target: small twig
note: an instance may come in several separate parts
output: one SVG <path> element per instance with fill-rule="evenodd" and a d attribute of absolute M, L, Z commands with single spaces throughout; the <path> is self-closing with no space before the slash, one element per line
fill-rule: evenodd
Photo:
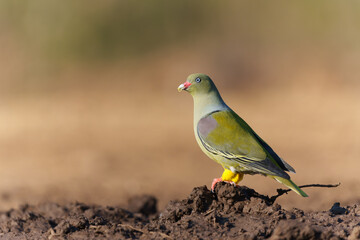
<path fill-rule="evenodd" d="M 147 236 L 151 235 L 155 235 L 158 234 L 164 238 L 167 239 L 173 240 L 173 238 L 172 238 L 168 235 L 164 233 L 160 232 L 149 231 L 140 229 L 127 224 L 119 224 L 116 226 L 121 227 L 122 227 L 130 229 L 141 233 Z"/>
<path fill-rule="evenodd" d="M 126 224 L 119 224 L 116 226 L 126 228 L 139 232 L 144 233 L 144 231 L 138 228 L 136 228 L 130 225 Z"/>
<path fill-rule="evenodd" d="M 155 235 L 159 235 L 163 238 L 166 239 L 173 240 L 173 238 L 166 234 L 161 232 L 150 231 L 147 231 L 143 232 L 144 234 L 145 235 L 148 237 L 150 238 L 148 239 L 154 239 L 157 238 L 155 239 L 159 238 Z"/>
<path fill-rule="evenodd" d="M 210 210 L 203 215 L 206 216 L 215 211 L 215 209 L 211 209 L 213 210 Z"/>
<path fill-rule="evenodd" d="M 54 237 L 56 236 L 60 236 L 60 234 L 56 234 L 54 230 L 55 229 L 50 228 L 48 231 L 48 232 L 50 235 L 49 234 L 48 239 L 50 240 Z"/>
<path fill-rule="evenodd" d="M 299 188 L 317 187 L 321 187 L 330 188 L 338 187 L 341 183 L 337 183 L 339 184 L 311 184 L 299 186 Z M 286 193 L 287 193 L 291 191 L 291 189 L 277 189 L 277 193 L 279 194 L 273 196 L 269 198 L 272 203 L 274 203 L 276 199 Z"/>

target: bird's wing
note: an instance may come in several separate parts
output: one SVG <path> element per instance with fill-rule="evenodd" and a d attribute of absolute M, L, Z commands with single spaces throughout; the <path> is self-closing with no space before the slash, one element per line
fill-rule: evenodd
<path fill-rule="evenodd" d="M 252 130 L 252 131 L 259 142 L 266 150 L 268 153 L 284 171 L 289 171 L 295 173 L 295 172 L 294 168 L 287 163 L 287 162 L 277 155 L 271 147 L 262 139 Z"/>
<path fill-rule="evenodd" d="M 200 120 L 197 125 L 197 133 L 199 138 L 205 149 L 215 155 L 220 155 L 220 156 L 238 163 L 240 167 L 256 172 L 277 176 L 289 179 L 289 175 L 283 171 L 287 168 L 279 165 L 269 154 L 261 141 L 260 142 L 253 130 L 236 113 L 231 110 L 227 110 L 223 111 L 215 111 L 207 115 Z"/>

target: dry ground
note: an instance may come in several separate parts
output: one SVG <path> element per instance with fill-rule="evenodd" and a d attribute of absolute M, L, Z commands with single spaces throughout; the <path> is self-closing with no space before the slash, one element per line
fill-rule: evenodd
<path fill-rule="evenodd" d="M 0 239 L 70 239 L 159 239 L 317 239 L 329 239 L 334 240 L 347 239 L 351 240 L 360 238 L 359 216 L 360 212 L 359 205 L 343 206 L 336 202 L 330 209 L 324 211 L 306 212 L 297 208 L 286 210 L 269 198 L 258 193 L 251 188 L 234 186 L 227 183 L 217 183 L 213 193 L 205 186 L 195 187 L 187 197 L 180 201 L 171 201 L 162 212 L 157 212 L 155 197 L 142 195 L 129 200 L 128 210 L 119 207 L 95 205 L 80 203 L 59 204 L 50 202 L 34 205 L 24 205 L 17 209 L 12 209 L 5 212 L 0 212 Z"/>

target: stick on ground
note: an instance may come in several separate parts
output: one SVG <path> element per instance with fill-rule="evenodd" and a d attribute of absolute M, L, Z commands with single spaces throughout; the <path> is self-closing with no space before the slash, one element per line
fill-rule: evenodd
<path fill-rule="evenodd" d="M 340 186 L 341 183 L 337 183 L 339 184 L 311 184 L 299 186 L 299 188 L 317 187 L 332 188 Z M 278 194 L 271 197 L 270 196 L 270 200 L 273 204 L 275 202 L 278 197 L 282 196 L 282 195 L 291 191 L 291 189 L 277 189 Z"/>

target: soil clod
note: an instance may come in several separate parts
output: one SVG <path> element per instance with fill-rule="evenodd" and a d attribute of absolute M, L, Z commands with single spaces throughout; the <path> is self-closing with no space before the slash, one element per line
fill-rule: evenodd
<path fill-rule="evenodd" d="M 331 207 L 330 212 L 335 215 L 341 215 L 347 213 L 347 209 L 342 207 L 340 207 L 340 203 L 339 202 L 335 202 L 337 203 L 333 203 L 335 204 Z"/>

